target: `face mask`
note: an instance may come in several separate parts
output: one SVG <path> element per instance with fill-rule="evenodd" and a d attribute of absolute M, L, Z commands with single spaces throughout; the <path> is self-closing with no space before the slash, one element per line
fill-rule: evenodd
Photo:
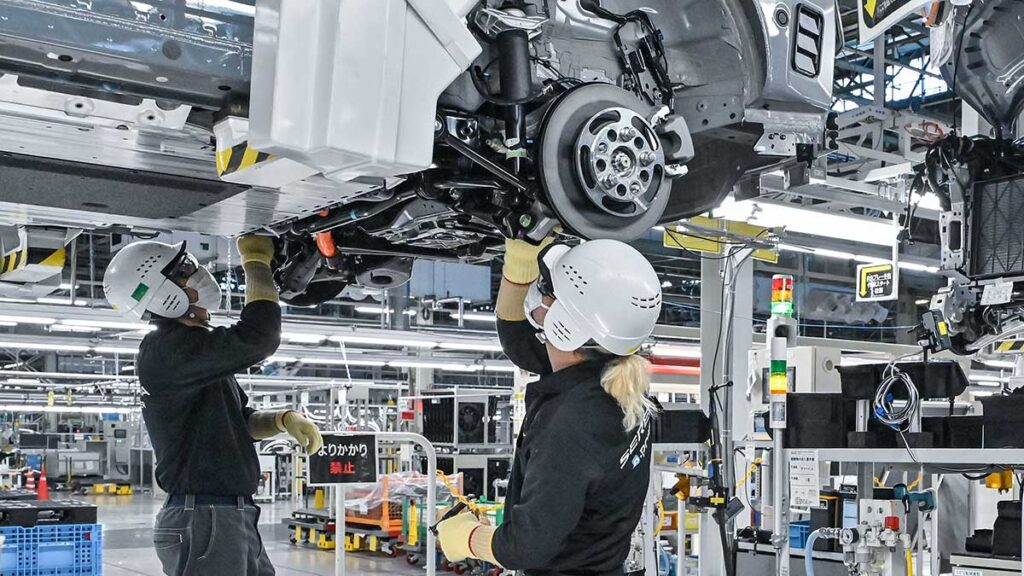
<path fill-rule="evenodd" d="M 220 309 L 222 297 L 220 287 L 211 273 L 204 267 L 199 267 L 187 280 L 186 286 L 196 291 L 198 295 L 198 300 L 191 305 L 213 312 Z"/>
<path fill-rule="evenodd" d="M 529 288 L 524 301 L 524 310 L 527 319 L 532 326 L 539 331 L 543 333 L 544 327 L 533 317 L 533 312 L 539 309 L 544 309 L 549 310 L 550 306 L 544 303 L 543 299 L 544 297 L 540 289 L 538 282 L 534 282 Z"/>

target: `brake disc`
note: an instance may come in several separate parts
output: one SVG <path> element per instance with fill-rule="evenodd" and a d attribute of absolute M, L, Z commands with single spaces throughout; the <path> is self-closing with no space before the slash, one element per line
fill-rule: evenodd
<path fill-rule="evenodd" d="M 539 130 L 537 161 L 540 180 L 547 202 L 564 225 L 576 234 L 589 239 L 606 238 L 628 241 L 639 237 L 657 224 L 668 202 L 670 187 L 664 185 L 664 153 L 657 135 L 646 119 L 651 111 L 631 93 L 610 84 L 593 83 L 580 86 L 567 92 L 550 106 Z"/>

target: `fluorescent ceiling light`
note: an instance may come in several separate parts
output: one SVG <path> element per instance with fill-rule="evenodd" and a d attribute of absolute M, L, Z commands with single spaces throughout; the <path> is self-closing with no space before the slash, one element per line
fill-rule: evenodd
<path fill-rule="evenodd" d="M 994 391 L 973 391 L 971 392 L 974 397 L 989 397 L 994 395 Z"/>
<path fill-rule="evenodd" d="M 661 283 L 661 287 L 664 288 L 669 288 L 673 286 L 672 282 L 666 280 Z"/>
<path fill-rule="evenodd" d="M 701 393 L 700 386 L 696 384 L 672 383 L 658 383 L 652 382 L 650 385 L 650 392 L 655 393 L 685 394 L 698 395 Z"/>
<path fill-rule="evenodd" d="M 102 328 L 89 326 L 70 326 L 59 324 L 54 324 L 49 326 L 49 331 L 52 332 L 79 333 L 93 333 L 102 330 Z"/>
<path fill-rule="evenodd" d="M 70 290 L 72 287 L 71 283 L 67 282 L 59 284 L 59 289 L 62 290 Z"/>
<path fill-rule="evenodd" d="M 9 384 L 42 384 L 41 380 L 33 378 L 10 378 L 5 381 Z"/>
<path fill-rule="evenodd" d="M 87 302 L 83 299 L 77 299 L 73 301 L 69 298 L 40 297 L 35 300 L 39 304 L 62 305 L 86 306 Z"/>
<path fill-rule="evenodd" d="M 0 348 L 24 349 L 45 351 L 72 352 L 87 352 L 90 348 L 87 346 L 62 344 L 37 343 L 18 341 L 0 341 Z"/>
<path fill-rule="evenodd" d="M 409 317 L 413 317 L 418 315 L 418 311 L 413 309 L 407 309 L 402 312 L 402 314 Z"/>
<path fill-rule="evenodd" d="M 915 300 L 915 305 L 920 306 L 926 306 L 930 304 L 930 300 L 928 299 L 917 299 L 919 300 Z"/>
<path fill-rule="evenodd" d="M 1015 362 L 1008 360 L 995 360 L 983 359 L 979 361 L 986 365 L 998 368 L 1011 369 L 1015 368 Z"/>
<path fill-rule="evenodd" d="M 360 344 L 401 347 L 430 348 L 436 347 L 439 344 L 435 341 L 381 337 L 345 335 L 343 336 L 332 336 L 330 339 L 337 342 L 342 342 L 346 344 Z"/>
<path fill-rule="evenodd" d="M 325 335 L 309 333 L 297 333 L 285 332 L 280 335 L 285 339 L 291 342 L 315 344 L 319 343 L 327 339 Z"/>
<path fill-rule="evenodd" d="M 731 198 L 726 198 L 722 205 L 711 212 L 714 216 L 731 220 L 748 222 L 763 227 L 783 227 L 790 231 L 819 236 L 844 239 L 856 239 L 861 242 L 892 247 L 899 229 L 890 222 L 877 219 L 838 214 L 760 201 L 749 200 L 738 202 Z"/>
<path fill-rule="evenodd" d="M 918 263 L 902 261 L 898 261 L 898 268 L 935 274 L 939 272 L 939 268 L 935 266 L 930 266 Z"/>
<path fill-rule="evenodd" d="M 406 360 L 395 360 L 388 362 L 388 366 L 392 367 L 407 368 L 420 368 L 442 370 L 466 372 L 474 372 L 483 370 L 483 366 L 474 364 L 465 364 L 438 362 L 433 362 Z"/>
<path fill-rule="evenodd" d="M 139 409 L 130 407 L 100 406 L 38 406 L 19 404 L 5 404 L 0 406 L 0 411 L 9 412 L 38 413 L 66 413 L 89 414 L 129 414 Z"/>
<path fill-rule="evenodd" d="M 284 356 L 279 356 L 275 355 L 267 358 L 267 362 L 286 363 L 292 363 L 298 360 L 296 357 Z"/>
<path fill-rule="evenodd" d="M 381 315 L 387 313 L 389 314 L 394 312 L 391 308 L 386 309 L 381 306 L 370 306 L 363 305 L 359 306 L 355 306 L 354 309 L 357 313 L 370 314 L 374 314 Z"/>
<path fill-rule="evenodd" d="M 466 342 L 450 341 L 448 342 L 441 342 L 439 347 L 443 349 L 488 352 L 501 352 L 502 348 L 500 345 L 487 343 L 475 342 Z"/>
<path fill-rule="evenodd" d="M 462 316 L 463 320 L 469 321 L 490 322 L 496 322 L 496 316 L 492 313 L 463 313 Z M 451 317 L 458 320 L 459 316 L 458 312 L 451 313 Z"/>
<path fill-rule="evenodd" d="M 17 322 L 5 321 L 0 321 L 0 327 L 15 327 L 19 324 Z"/>
<path fill-rule="evenodd" d="M 372 367 L 383 367 L 387 365 L 384 361 L 368 360 L 333 358 L 304 357 L 299 360 L 305 364 L 334 365 Z"/>
<path fill-rule="evenodd" d="M 849 252 L 833 250 L 825 248 L 813 248 L 798 246 L 790 244 L 780 243 L 778 246 L 779 250 L 807 253 L 825 257 L 854 261 L 865 264 L 888 263 L 888 259 L 851 253 Z M 898 268 L 930 273 L 938 273 L 940 268 L 912 262 L 898 261 Z"/>
<path fill-rule="evenodd" d="M 7 303 L 33 304 L 36 302 L 30 299 L 15 298 L 7 297 L 0 297 L 0 302 Z"/>
<path fill-rule="evenodd" d="M 106 354 L 138 354 L 139 348 L 122 346 L 97 346 L 92 349 L 97 353 Z"/>
<path fill-rule="evenodd" d="M 514 366 L 498 365 L 484 365 L 484 372 L 492 372 L 513 373 L 517 372 L 518 368 Z"/>
<path fill-rule="evenodd" d="M 122 368 L 123 373 L 124 372 L 134 372 L 135 370 L 135 366 L 133 365 L 129 365 Z"/>
<path fill-rule="evenodd" d="M 5 370 L 0 372 L 0 376 L 15 376 L 39 378 L 54 379 L 96 380 L 114 380 L 131 381 L 136 377 L 107 374 L 76 373 L 62 372 L 45 372 L 23 371 L 9 371 Z"/>
<path fill-rule="evenodd" d="M 59 323 L 70 326 L 77 326 L 116 330 L 121 329 L 131 331 L 144 331 L 148 332 L 157 329 L 152 324 L 140 322 L 114 321 L 79 319 L 64 319 Z"/>
<path fill-rule="evenodd" d="M 13 322 L 21 324 L 35 324 L 48 325 L 56 323 L 58 321 L 53 318 L 30 316 L 0 315 L 0 321 L 4 321 Z"/>
<path fill-rule="evenodd" d="M 660 357 L 679 358 L 688 358 L 695 359 L 701 357 L 701 353 L 699 348 L 694 346 L 684 346 L 665 344 L 656 344 L 652 350 L 652 355 Z"/>

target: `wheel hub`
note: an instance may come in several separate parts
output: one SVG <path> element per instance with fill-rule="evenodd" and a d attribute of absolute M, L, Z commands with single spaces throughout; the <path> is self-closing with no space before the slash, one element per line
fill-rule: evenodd
<path fill-rule="evenodd" d="M 572 88 L 553 102 L 544 114 L 536 139 L 536 166 L 543 199 L 568 232 L 587 239 L 607 238 L 630 241 L 646 233 L 659 222 L 669 201 L 669 186 L 665 184 L 664 156 L 659 139 L 645 119 L 654 111 L 639 102 L 634 94 L 616 86 L 600 83 L 589 83 Z M 623 128 L 630 137 L 623 139 Z M 608 133 L 614 130 L 614 141 Z M 631 142 L 642 138 L 642 143 Z"/>
<path fill-rule="evenodd" d="M 609 107 L 595 114 L 584 124 L 575 146 L 575 164 L 581 184 L 588 199 L 603 211 L 619 217 L 633 217 L 647 210 L 658 188 L 657 181 L 664 165 L 663 153 L 654 130 L 644 118 L 634 111 L 623 107 Z"/>

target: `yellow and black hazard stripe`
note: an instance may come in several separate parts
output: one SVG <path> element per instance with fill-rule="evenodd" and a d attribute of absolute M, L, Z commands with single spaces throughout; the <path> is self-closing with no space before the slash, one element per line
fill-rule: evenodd
<path fill-rule="evenodd" d="M 996 352 L 1019 352 L 1024 351 L 1024 340 L 1008 340 L 997 343 Z"/>
<path fill-rule="evenodd" d="M 0 256 L 0 274 L 4 274 L 23 268 L 27 260 L 27 249 L 23 248 L 24 249 L 14 251 L 5 256 Z"/>
<path fill-rule="evenodd" d="M 249 168 L 257 164 L 268 160 L 272 158 L 270 154 L 258 151 L 253 148 L 249 147 L 247 142 L 242 142 L 231 147 L 220 150 L 217 153 L 216 159 L 218 175 L 222 177 L 244 169 Z"/>

